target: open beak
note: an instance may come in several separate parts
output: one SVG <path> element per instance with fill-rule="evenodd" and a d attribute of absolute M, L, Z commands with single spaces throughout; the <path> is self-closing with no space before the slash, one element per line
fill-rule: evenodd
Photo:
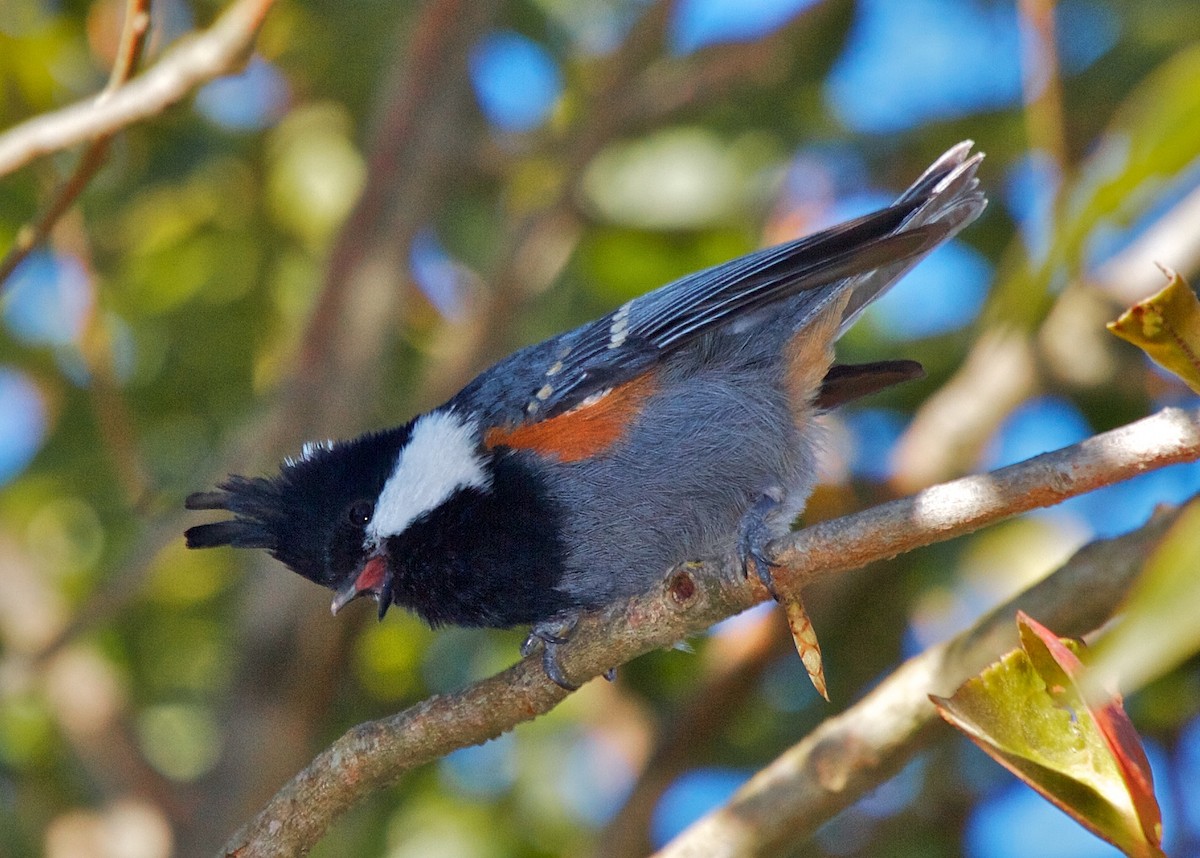
<path fill-rule="evenodd" d="M 383 618 L 391 602 L 392 592 L 392 576 L 387 564 L 387 557 L 383 554 L 375 554 L 367 559 L 356 575 L 349 580 L 341 589 L 337 590 L 331 605 L 331 613 L 336 616 L 343 607 L 360 596 L 369 595 L 377 599 L 379 619 Z"/>

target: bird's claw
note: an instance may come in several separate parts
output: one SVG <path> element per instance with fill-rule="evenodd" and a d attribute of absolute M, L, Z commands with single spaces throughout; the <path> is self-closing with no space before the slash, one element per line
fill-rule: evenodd
<path fill-rule="evenodd" d="M 573 619 L 562 621 L 544 621 L 534 626 L 521 646 L 521 656 L 527 657 L 541 648 L 543 668 L 548 678 L 556 684 L 569 691 L 577 690 L 580 686 L 567 678 L 559 661 L 558 654 L 559 647 L 569 641 L 577 621 Z"/>
<path fill-rule="evenodd" d="M 567 678 L 558 657 L 558 648 L 569 641 L 577 623 L 577 618 L 570 618 L 566 620 L 554 621 L 543 621 L 534 626 L 519 649 L 523 657 L 528 657 L 541 648 L 543 668 L 548 678 L 556 684 L 569 691 L 576 691 L 580 686 Z M 609 668 L 602 676 L 612 683 L 616 678 L 616 668 Z"/>
<path fill-rule="evenodd" d="M 764 492 L 756 503 L 744 515 L 739 527 L 738 550 L 743 575 L 749 578 L 751 565 L 757 576 L 774 600 L 778 601 L 779 597 L 775 588 L 771 572 L 772 563 L 766 558 L 766 547 L 772 537 L 768 522 L 771 515 L 781 505 L 781 499 L 774 493 Z"/>

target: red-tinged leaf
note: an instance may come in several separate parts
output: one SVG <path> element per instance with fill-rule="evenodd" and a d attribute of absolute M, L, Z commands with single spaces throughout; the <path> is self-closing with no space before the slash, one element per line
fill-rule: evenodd
<path fill-rule="evenodd" d="M 1120 769 L 1147 840 L 1160 847 L 1163 834 L 1161 812 L 1154 791 L 1153 777 L 1149 762 L 1139 736 L 1125 712 L 1121 699 L 1117 697 L 1094 713 L 1098 725 Z"/>
<path fill-rule="evenodd" d="M 1047 683 L 1056 670 L 1061 669 L 1061 676 L 1055 679 L 1071 683 L 1070 694 L 1073 699 L 1094 701 L 1088 708 L 1118 767 L 1147 839 L 1156 844 L 1161 842 L 1161 815 L 1154 793 L 1152 772 L 1139 736 L 1125 712 L 1121 697 L 1115 692 L 1109 692 L 1108 700 L 1097 703 L 1087 691 L 1089 684 L 1084 663 L 1070 646 L 1024 612 L 1017 612 L 1022 647 L 1034 662 L 1035 668 Z M 1043 652 L 1053 661 L 1048 664 Z"/>
<path fill-rule="evenodd" d="M 987 753 L 1098 836 L 1133 856 L 1161 856 L 1161 821 L 1144 752 L 1118 700 L 1089 708 L 1079 687 L 1086 670 L 1078 654 L 1079 642 L 1061 640 L 1022 613 L 1018 625 L 1023 649 L 1013 651 L 961 687 L 951 698 L 932 698 L 943 718 L 970 737 Z"/>
<path fill-rule="evenodd" d="M 1044 626 L 1022 611 L 1017 611 L 1017 618 L 1021 646 L 1034 662 L 1035 668 L 1042 677 L 1047 680 L 1058 672 L 1063 673 L 1062 677 L 1055 677 L 1061 682 L 1077 680 L 1086 668 L 1074 648 L 1082 646 L 1078 641 L 1065 642 Z"/>

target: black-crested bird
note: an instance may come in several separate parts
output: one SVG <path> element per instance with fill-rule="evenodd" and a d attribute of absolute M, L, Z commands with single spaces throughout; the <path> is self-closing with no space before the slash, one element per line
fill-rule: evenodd
<path fill-rule="evenodd" d="M 815 417 L 823 410 L 921 373 L 914 361 L 894 361 L 850 367 L 833 365 L 833 344 L 867 306 L 928 253 L 975 220 L 987 203 L 975 176 L 981 157 L 966 142 L 949 150 L 889 207 L 841 225 L 701 271 L 629 301 L 604 317 L 510 355 L 482 373 L 448 402 L 397 427 L 343 442 L 310 444 L 272 478 L 231 476 L 214 491 L 189 496 L 188 508 L 229 510 L 233 518 L 189 528 L 189 547 L 264 548 L 295 572 L 334 591 L 333 612 L 360 595 L 377 598 L 380 618 L 394 602 L 436 625 L 532 626 L 531 642 L 543 644 L 547 674 L 568 688 L 555 653 L 580 612 L 645 591 L 677 563 L 737 551 L 771 586 L 764 546 L 787 530 L 806 502 L 817 473 Z"/>

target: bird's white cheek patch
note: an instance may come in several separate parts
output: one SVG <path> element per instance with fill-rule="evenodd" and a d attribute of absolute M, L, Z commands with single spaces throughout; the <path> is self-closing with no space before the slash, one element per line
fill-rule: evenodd
<path fill-rule="evenodd" d="M 416 518 L 440 505 L 459 490 L 467 488 L 488 488 L 490 478 L 479 455 L 477 442 L 471 429 L 451 412 L 432 412 L 419 418 L 415 424 L 408 443 L 400 452 L 395 466 L 376 503 L 373 516 L 366 529 L 368 542 L 377 542 L 384 538 L 402 533 Z"/>

